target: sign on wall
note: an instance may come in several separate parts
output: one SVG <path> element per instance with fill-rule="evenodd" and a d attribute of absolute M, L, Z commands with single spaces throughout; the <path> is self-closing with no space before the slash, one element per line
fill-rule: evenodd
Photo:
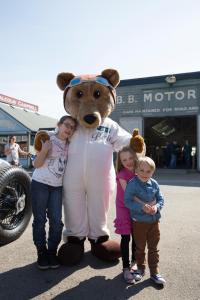
<path fill-rule="evenodd" d="M 117 105 L 116 109 L 113 114 L 119 113 L 121 117 L 122 116 L 131 116 L 135 115 L 140 116 L 150 116 L 161 115 L 159 116 L 168 115 L 166 116 L 175 115 L 186 115 L 195 114 L 199 113 L 200 101 L 200 88 L 196 86 L 194 87 L 181 87 L 169 88 L 143 89 L 139 90 L 132 86 L 125 86 L 117 88 Z"/>

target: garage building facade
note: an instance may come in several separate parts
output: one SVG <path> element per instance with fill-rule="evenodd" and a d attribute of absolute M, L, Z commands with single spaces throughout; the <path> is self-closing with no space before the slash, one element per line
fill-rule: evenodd
<path fill-rule="evenodd" d="M 180 149 L 177 168 L 185 168 L 181 153 L 186 139 L 192 147 L 191 160 L 191 168 L 196 169 L 200 172 L 200 72 L 193 72 L 191 73 L 186 73 L 151 77 L 135 79 L 121 80 L 120 84 L 117 88 L 117 103 L 115 111 L 111 114 L 111 118 L 119 122 L 121 126 L 125 128 L 131 132 L 135 128 L 139 128 L 146 141 L 147 147 L 147 155 L 151 156 L 156 162 L 158 166 L 165 167 L 163 154 L 167 144 L 176 141 Z"/>

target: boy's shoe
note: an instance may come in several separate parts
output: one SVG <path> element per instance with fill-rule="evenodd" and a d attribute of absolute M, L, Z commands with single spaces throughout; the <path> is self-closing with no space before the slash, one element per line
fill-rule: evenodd
<path fill-rule="evenodd" d="M 38 255 L 37 264 L 39 269 L 44 270 L 48 269 L 49 267 L 49 263 L 47 251 L 46 249 L 42 250 L 38 250 Z"/>
<path fill-rule="evenodd" d="M 164 285 L 166 282 L 164 278 L 159 274 L 153 274 L 153 276 L 152 274 L 150 278 L 157 284 Z"/>
<path fill-rule="evenodd" d="M 130 272 L 133 274 L 137 269 L 137 265 L 136 261 L 132 261 L 134 262 L 131 262 Z"/>
<path fill-rule="evenodd" d="M 140 281 L 145 274 L 145 270 L 143 269 L 136 269 L 138 270 L 134 271 L 133 276 L 135 280 L 136 281 Z"/>
<path fill-rule="evenodd" d="M 56 252 L 54 252 L 48 251 L 48 255 L 49 267 L 53 269 L 55 269 L 61 266 L 60 265 L 58 258 L 56 254 Z"/>
<path fill-rule="evenodd" d="M 135 282 L 134 278 L 129 269 L 130 268 L 124 268 L 123 271 L 123 275 L 124 279 L 126 282 L 126 283 L 130 284 L 134 284 Z"/>

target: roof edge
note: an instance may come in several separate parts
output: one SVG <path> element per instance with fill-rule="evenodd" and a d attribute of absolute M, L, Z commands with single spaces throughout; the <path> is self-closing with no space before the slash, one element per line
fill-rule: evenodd
<path fill-rule="evenodd" d="M 172 76 L 173 75 L 175 76 L 177 80 L 192 79 L 200 79 L 200 71 L 196 71 L 198 72 L 181 73 L 175 74 L 176 73 L 168 74 L 164 75 L 147 77 L 130 79 L 122 79 L 118 87 L 132 85 L 136 85 L 149 84 L 156 83 L 165 82 L 165 78 L 168 76 Z"/>

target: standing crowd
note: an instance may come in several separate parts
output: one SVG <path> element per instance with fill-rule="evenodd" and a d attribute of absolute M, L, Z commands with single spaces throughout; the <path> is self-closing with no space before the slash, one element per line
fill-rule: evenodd
<path fill-rule="evenodd" d="M 122 259 L 123 277 L 127 284 L 132 284 L 136 281 L 140 281 L 145 274 L 146 260 L 150 270 L 150 278 L 157 284 L 165 284 L 165 279 L 159 274 L 159 254 L 158 245 L 160 238 L 160 232 L 159 225 L 161 216 L 160 212 L 164 204 L 164 200 L 158 184 L 152 177 L 155 170 L 155 163 L 150 157 L 144 156 L 139 156 L 128 146 L 121 149 L 117 155 L 116 164 L 116 180 L 117 184 L 116 205 L 116 217 L 114 221 L 115 232 L 121 236 L 120 246 Z M 63 227 L 62 218 L 62 192 L 63 178 L 67 161 L 68 149 L 70 140 L 76 129 L 77 121 L 69 115 L 65 115 L 59 120 L 56 131 L 49 133 L 50 139 L 45 141 L 41 141 L 42 146 L 40 151 L 37 151 L 35 158 L 33 162 L 34 170 L 32 177 L 31 187 L 33 218 L 33 241 L 37 251 L 37 264 L 39 269 L 59 268 L 60 263 L 57 256 L 57 250 L 61 239 Z M 26 155 L 30 154 L 21 150 L 16 141 L 16 137 L 12 136 L 5 148 L 5 153 L 7 156 L 7 161 L 14 165 L 19 165 L 19 154 Z M 48 219 L 48 237 L 46 233 L 46 223 Z M 146 245 L 148 249 L 147 259 L 145 255 L 145 249 Z M 174 163 L 175 158 L 171 157 L 170 164 Z"/>
<path fill-rule="evenodd" d="M 174 141 L 170 143 L 167 142 L 166 144 L 165 153 L 165 163 L 166 167 L 174 169 L 176 168 L 178 163 L 182 162 L 183 166 L 186 168 L 191 168 L 192 166 L 192 148 L 188 140 L 185 140 L 185 142 L 183 146 L 181 148 L 180 145 L 176 142 L 178 141 Z"/>
<path fill-rule="evenodd" d="M 183 168 L 187 169 L 196 167 L 195 166 L 195 154 L 188 140 L 185 140 L 183 144 L 181 145 L 175 140 L 171 142 L 166 142 L 166 146 L 161 146 L 151 147 L 150 154 L 149 156 L 153 159 L 158 167 L 163 167 L 173 169 L 179 168 Z"/>

